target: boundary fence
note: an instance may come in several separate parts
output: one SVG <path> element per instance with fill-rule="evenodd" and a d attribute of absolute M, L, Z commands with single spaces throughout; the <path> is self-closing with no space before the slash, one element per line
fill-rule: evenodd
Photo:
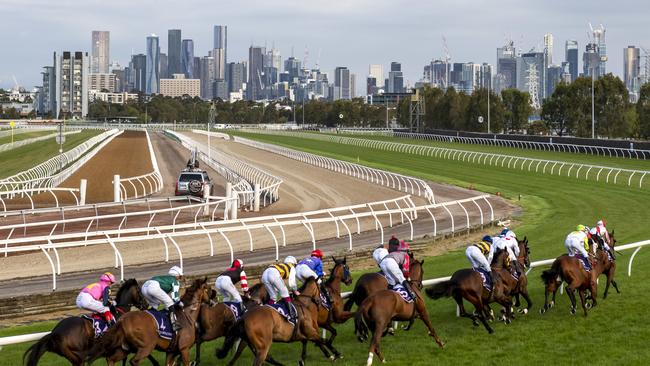
<path fill-rule="evenodd" d="M 16 141 L 12 143 L 8 143 L 0 145 L 0 152 L 10 151 L 11 150 L 27 145 L 37 142 L 47 140 L 56 137 L 59 133 L 53 133 L 47 135 L 35 137 L 27 139 Z M 64 135 L 69 135 L 79 133 L 82 131 L 80 130 L 70 131 L 64 132 Z"/>
<path fill-rule="evenodd" d="M 531 172 L 561 176 L 565 174 L 569 177 L 573 176 L 577 179 L 582 177 L 586 180 L 592 179 L 598 182 L 604 181 L 609 184 L 618 184 L 622 182 L 628 186 L 644 187 L 643 182 L 650 171 L 636 170 L 553 160 L 547 160 L 502 154 L 488 153 L 448 148 L 366 139 L 360 138 L 297 132 L 246 130 L 246 132 L 261 134 L 268 134 L 292 136 L 375 149 L 467 162 L 483 165 L 497 166 L 525 170 Z"/>

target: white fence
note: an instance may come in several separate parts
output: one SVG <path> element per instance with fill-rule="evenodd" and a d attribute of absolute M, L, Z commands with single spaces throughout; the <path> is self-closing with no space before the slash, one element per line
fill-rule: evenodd
<path fill-rule="evenodd" d="M 446 229 L 453 233 L 468 230 L 474 225 L 483 225 L 495 221 L 493 208 L 487 194 L 461 200 L 416 207 L 408 195 L 397 199 L 309 212 L 232 220 L 201 222 L 197 220 L 199 210 L 193 223 L 153 227 L 148 225 L 140 228 L 122 228 L 122 222 L 118 229 L 82 233 L 54 234 L 52 229 L 51 235 L 17 238 L 6 238 L 0 241 L 0 252 L 6 255 L 36 252 L 42 252 L 50 263 L 53 277 L 53 288 L 56 288 L 56 275 L 62 273 L 58 250 L 96 245 L 108 245 L 115 253 L 115 265 L 123 276 L 122 254 L 115 244 L 119 242 L 123 244 L 158 239 L 163 241 L 165 246 L 165 261 L 169 261 L 169 240 L 176 248 L 181 268 L 183 264 L 183 254 L 176 241 L 182 242 L 191 237 L 206 237 L 209 242 L 209 255 L 214 256 L 214 243 L 212 235 L 219 235 L 226 243 L 232 260 L 234 257 L 234 249 L 229 235 L 239 234 L 240 240 L 248 240 L 248 250 L 255 251 L 253 233 L 265 233 L 257 239 L 271 239 L 271 244 L 275 249 L 275 259 L 279 260 L 279 247 L 287 245 L 286 231 L 291 228 L 303 228 L 300 242 L 304 242 L 303 236 L 316 248 L 316 227 L 325 228 L 336 226 L 336 238 L 347 234 L 348 247 L 351 251 L 353 247 L 352 225 L 356 225 L 356 233 L 360 234 L 362 230 L 361 220 L 380 232 L 379 242 L 385 242 L 384 225 L 393 227 L 398 221 L 409 226 L 411 240 L 414 236 L 414 222 L 420 216 L 430 217 L 434 236 L 443 230 L 439 226 L 439 221 L 449 219 L 450 225 Z M 74 222 L 89 222 L 88 227 L 92 226 L 94 220 L 105 219 L 111 215 L 101 217 L 68 219 L 64 221 L 69 225 Z M 124 223 L 128 216 L 155 214 L 172 211 L 172 209 L 160 210 L 119 215 Z M 25 225 L 4 225 L 0 230 L 7 231 L 26 229 Z M 60 221 L 45 223 L 27 223 L 28 228 L 42 225 L 63 225 Z M 281 239 L 272 229 L 280 230 Z M 198 209 L 202 205 L 192 205 Z M 54 254 L 54 260 L 51 255 L 51 250 Z"/>
<path fill-rule="evenodd" d="M 5 337 L 0 338 L 0 349 L 3 346 L 36 341 L 51 332 L 42 332 L 40 333 L 36 333 L 13 336 Z M 628 265 L 628 271 L 627 273 L 630 278 L 631 274 L 631 270 L 634 259 L 636 255 L 642 247 L 650 244 L 650 240 L 638 242 L 615 247 L 618 251 L 630 249 L 635 249 L 635 250 L 629 260 Z M 548 266 L 556 259 L 554 258 L 550 259 L 532 262 L 527 273 L 528 273 L 535 268 Z M 425 286 L 429 286 L 449 280 L 451 276 L 444 277 L 425 280 L 421 283 Z M 340 295 L 344 298 L 348 297 L 353 293 L 349 292 L 344 292 Z"/>
<path fill-rule="evenodd" d="M 275 153 L 286 157 L 343 174 L 368 181 L 372 183 L 384 186 L 424 198 L 431 203 L 435 203 L 435 198 L 433 192 L 428 184 L 421 179 L 367 167 L 362 165 L 347 162 L 314 154 L 299 151 L 279 146 L 246 139 L 235 135 L 234 140 L 238 142 L 260 149 Z"/>
<path fill-rule="evenodd" d="M 163 179 L 159 169 L 156 156 L 152 146 L 149 133 L 145 130 L 149 153 L 153 171 L 143 175 L 125 178 L 120 178 L 119 182 L 120 190 L 120 201 L 132 199 L 136 199 L 145 197 L 161 191 L 163 187 Z"/>
<path fill-rule="evenodd" d="M 12 143 L 7 143 L 0 146 L 0 152 L 4 152 L 37 142 L 42 141 L 53 138 L 59 134 L 57 133 L 53 133 L 47 135 L 35 137 L 27 139 L 16 141 Z M 81 130 L 76 130 L 72 131 L 68 131 L 63 134 L 68 135 L 75 134 L 81 132 Z"/>
<path fill-rule="evenodd" d="M 479 152 L 457 149 L 383 141 L 377 140 L 310 133 L 247 130 L 246 132 L 262 134 L 278 134 L 325 141 L 368 148 L 453 160 L 483 165 L 506 167 L 510 169 L 518 169 L 538 173 L 579 178 L 590 179 L 600 182 L 615 184 L 623 183 L 629 186 L 637 186 L 643 189 L 645 176 L 650 174 L 650 171 L 636 170 L 571 162 L 530 158 L 511 155 Z"/>
<path fill-rule="evenodd" d="M 52 187 L 56 186 L 66 179 L 93 155 L 95 154 L 87 152 L 97 144 L 108 139 L 114 138 L 121 131 L 115 130 L 110 130 L 91 138 L 72 149 L 56 156 L 38 165 L 9 177 L 0 180 L 0 189 L 5 190 L 15 190 L 45 187 Z M 74 164 L 64 171 L 61 171 L 61 167 L 69 166 L 72 162 Z M 94 149 L 95 153 L 103 144 Z"/>
<path fill-rule="evenodd" d="M 47 193 L 53 197 L 55 205 L 55 207 L 59 208 L 59 199 L 56 193 L 62 193 L 70 195 L 74 198 L 76 205 L 80 205 L 80 189 L 74 188 L 45 187 L 43 188 L 37 188 L 12 191 L 0 191 L 0 203 L 2 206 L 2 212 L 4 212 L 4 217 L 7 217 L 7 213 L 12 211 L 7 209 L 7 202 L 4 201 L 19 198 L 27 198 L 30 202 L 31 210 L 35 210 L 35 202 L 31 196 L 33 195 Z M 25 211 L 24 209 L 19 211 Z"/>

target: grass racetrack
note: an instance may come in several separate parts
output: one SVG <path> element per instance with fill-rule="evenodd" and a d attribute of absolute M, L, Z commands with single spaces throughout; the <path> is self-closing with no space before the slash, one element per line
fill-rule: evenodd
<path fill-rule="evenodd" d="M 59 146 L 55 141 L 54 136 L 52 138 L 30 144 L 14 149 L 0 153 L 0 178 L 7 177 L 28 169 L 45 161 L 53 157 L 58 154 Z M 67 151 L 82 143 L 90 138 L 104 132 L 101 130 L 84 130 L 78 133 L 65 136 L 66 139 L 62 150 Z M 27 133 L 20 135 L 26 135 Z"/>
<path fill-rule="evenodd" d="M 37 137 L 48 135 L 57 132 L 53 130 L 37 130 L 35 131 L 24 132 L 18 133 L 14 133 L 13 140 L 15 142 Z M 11 144 L 12 140 L 11 135 L 0 137 L 0 145 Z"/>
<path fill-rule="evenodd" d="M 598 306 L 589 312 L 588 317 L 570 315 L 568 296 L 559 294 L 556 306 L 543 316 L 537 313 L 544 299 L 540 278 L 541 269 L 534 269 L 529 275 L 529 290 L 535 306 L 527 316 L 518 315 L 512 325 L 494 324 L 495 333 L 489 336 L 484 328 L 473 328 L 470 320 L 455 318 L 455 306 L 451 299 L 426 300 L 432 323 L 447 346 L 444 350 L 438 349 L 418 319 L 410 332 L 399 331 L 396 336 L 383 338 L 382 346 L 387 362 L 394 365 L 480 365 L 484 364 L 587 365 L 645 365 L 650 358 L 650 348 L 646 347 L 646 340 L 650 338 L 650 328 L 645 323 L 650 290 L 650 251 L 643 249 L 637 255 L 631 277 L 627 277 L 626 270 L 631 251 L 619 253 L 617 281 L 622 293 L 617 295 L 611 288 L 608 299 L 602 300 L 604 277 L 600 280 Z M 607 218 L 609 230 L 615 229 L 619 245 L 650 238 L 647 209 L 650 199 L 650 192 L 640 189 L 509 169 L 384 151 L 292 137 L 236 133 L 245 137 L 410 175 L 437 182 L 444 182 L 491 193 L 501 192 L 503 196 L 521 205 L 524 211 L 516 230 L 519 236 L 529 237 L 532 261 L 556 257 L 564 252 L 564 238 L 579 222 L 591 226 L 600 217 Z M 353 335 L 353 322 L 337 327 L 339 335 L 334 344 L 346 358 L 335 362 L 340 365 L 360 365 L 366 363 L 368 343 L 359 343 Z M 462 249 L 443 256 L 427 258 L 425 264 L 425 279 L 449 275 L 457 269 L 469 267 Z M 283 363 L 292 364 L 300 358 L 300 343 L 288 344 L 275 344 L 272 349 L 273 356 Z M 18 365 L 27 344 L 8 346 L 0 352 L 0 365 Z M 0 330 L 0 337 L 49 330 L 54 324 L 50 322 L 10 328 Z M 630 167 L 628 160 L 571 155 L 575 159 L 594 164 Z M 567 154 L 530 151 L 522 151 L 519 155 L 568 161 Z M 218 341 L 204 344 L 202 364 L 225 364 L 214 359 L 214 348 Z M 330 364 L 315 347 L 310 345 L 308 363 L 320 365 Z M 64 365 L 62 358 L 47 353 L 40 365 Z M 633 161 L 637 169 L 650 169 L 650 162 Z M 246 351 L 239 364 L 248 365 L 251 361 L 250 351 Z M 492 147 L 461 145 L 468 148 L 494 152 Z M 157 353 L 158 360 L 163 360 L 163 354 Z M 508 149 L 514 154 L 520 150 Z M 402 143 L 406 139 L 394 139 Z"/>

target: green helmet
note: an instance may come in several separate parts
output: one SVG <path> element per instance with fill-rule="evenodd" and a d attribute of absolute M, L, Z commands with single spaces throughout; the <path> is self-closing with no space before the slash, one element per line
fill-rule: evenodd
<path fill-rule="evenodd" d="M 576 231 L 582 232 L 585 231 L 586 227 L 584 225 L 580 224 L 578 226 L 577 224 Z"/>

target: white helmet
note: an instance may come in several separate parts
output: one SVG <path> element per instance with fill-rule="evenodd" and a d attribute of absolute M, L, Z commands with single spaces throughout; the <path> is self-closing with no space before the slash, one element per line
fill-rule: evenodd
<path fill-rule="evenodd" d="M 177 266 L 172 266 L 168 272 L 169 275 L 174 276 L 183 276 L 183 272 L 181 268 Z"/>
<path fill-rule="evenodd" d="M 287 264 L 297 264 L 297 261 L 295 257 L 293 256 L 288 256 L 284 259 L 284 263 Z"/>
<path fill-rule="evenodd" d="M 378 264 L 389 254 L 387 249 L 383 248 L 385 247 L 381 247 L 376 249 L 373 251 L 373 257 L 374 259 L 377 263 Z"/>
<path fill-rule="evenodd" d="M 510 230 L 506 233 L 505 237 L 508 238 L 512 238 L 516 239 L 516 233 L 515 235 L 514 231 Z"/>

